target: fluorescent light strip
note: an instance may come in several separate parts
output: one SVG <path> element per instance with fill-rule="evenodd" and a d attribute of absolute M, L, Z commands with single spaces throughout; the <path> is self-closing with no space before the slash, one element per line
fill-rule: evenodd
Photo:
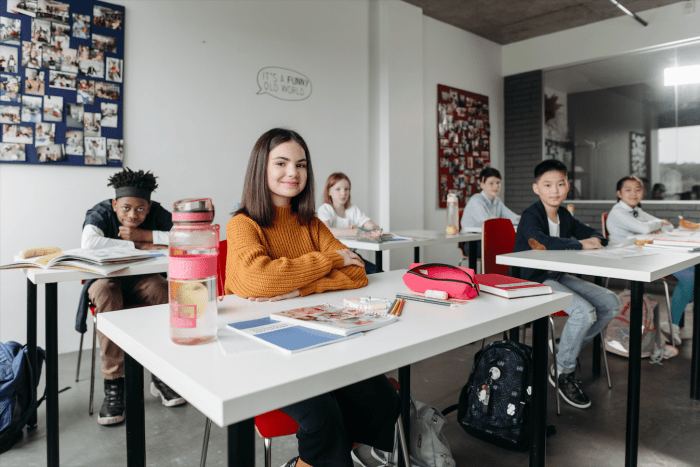
<path fill-rule="evenodd" d="M 667 86 L 689 84 L 700 83 L 700 65 L 693 65 L 695 66 L 690 66 L 666 68 L 664 71 L 664 85 Z"/>
<path fill-rule="evenodd" d="M 644 26 L 648 26 L 648 23 L 642 19 L 637 15 L 633 12 L 632 12 L 615 0 L 610 0 L 611 2 L 626 14 L 634 19 Z"/>

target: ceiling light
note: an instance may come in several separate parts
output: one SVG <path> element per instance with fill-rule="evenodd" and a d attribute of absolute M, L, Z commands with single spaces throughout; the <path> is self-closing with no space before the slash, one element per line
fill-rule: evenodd
<path fill-rule="evenodd" d="M 625 7 L 615 0 L 610 0 L 611 2 L 626 14 L 634 19 L 644 26 L 648 26 L 648 23 L 642 19 L 636 14 Z"/>
<path fill-rule="evenodd" d="M 695 66 L 690 66 L 666 68 L 664 71 L 664 85 L 669 86 L 687 84 L 700 83 L 700 65 L 693 65 Z"/>

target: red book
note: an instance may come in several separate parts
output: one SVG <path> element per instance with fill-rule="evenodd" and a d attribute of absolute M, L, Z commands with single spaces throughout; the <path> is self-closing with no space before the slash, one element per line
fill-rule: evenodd
<path fill-rule="evenodd" d="M 541 295 L 554 293 L 549 286 L 543 284 L 515 278 L 498 274 L 476 274 L 475 279 L 479 286 L 479 290 L 485 292 L 507 298 L 515 298 Z"/>

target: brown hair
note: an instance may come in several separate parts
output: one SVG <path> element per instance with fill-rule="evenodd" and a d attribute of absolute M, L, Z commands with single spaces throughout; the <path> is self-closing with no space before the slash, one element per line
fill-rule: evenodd
<path fill-rule="evenodd" d="M 232 215 L 245 214 L 262 227 L 269 227 L 273 225 L 274 219 L 274 208 L 267 180 L 267 170 L 270 152 L 279 145 L 287 142 L 294 141 L 302 147 L 306 156 L 307 182 L 302 192 L 291 200 L 292 212 L 296 213 L 300 224 L 305 226 L 309 224 L 315 215 L 314 179 L 309 150 L 303 138 L 293 130 L 278 128 L 274 128 L 265 133 L 257 140 L 251 153 L 246 173 L 241 202 L 239 209 L 235 211 Z"/>
<path fill-rule="evenodd" d="M 345 174 L 340 172 L 337 172 L 330 175 L 327 180 L 324 191 L 324 202 L 333 206 L 333 203 L 329 191 L 334 185 L 340 181 L 345 180 L 347 181 L 351 189 L 351 183 L 349 178 Z M 344 206 L 347 210 L 351 204 L 351 196 L 349 195 L 347 200 Z"/>

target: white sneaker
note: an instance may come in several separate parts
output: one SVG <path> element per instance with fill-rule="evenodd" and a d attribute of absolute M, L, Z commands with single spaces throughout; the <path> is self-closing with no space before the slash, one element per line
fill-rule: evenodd
<path fill-rule="evenodd" d="M 668 335 L 673 337 L 673 345 L 681 345 L 682 341 L 680 335 L 680 329 L 678 325 L 672 323 L 672 332 L 669 331 L 669 325 L 667 321 L 662 321 L 660 324 L 661 331 Z"/>

